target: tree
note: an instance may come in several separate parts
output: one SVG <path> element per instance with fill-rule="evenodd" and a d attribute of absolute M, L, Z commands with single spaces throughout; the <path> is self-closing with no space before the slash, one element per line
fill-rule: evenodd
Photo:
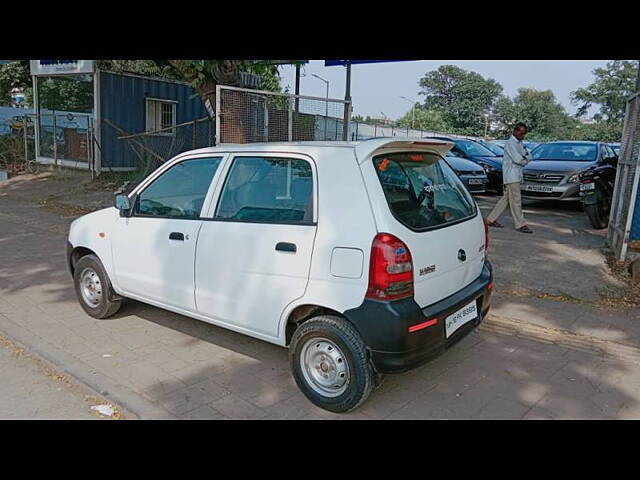
<path fill-rule="evenodd" d="M 10 104 L 11 100 L 11 90 L 15 88 L 19 88 L 31 91 L 31 82 L 29 60 L 16 60 L 6 64 L 0 65 L 0 105 Z"/>
<path fill-rule="evenodd" d="M 441 132 L 447 132 L 452 130 L 452 127 L 446 123 L 441 112 L 436 110 L 430 110 L 420 107 L 415 107 L 398 120 L 397 125 L 401 127 L 412 128 L 422 130 Z"/>
<path fill-rule="evenodd" d="M 599 114 L 593 118 L 597 121 L 603 121 L 614 124 L 623 124 L 627 99 L 635 93 L 638 73 L 638 66 L 636 61 L 615 60 L 607 63 L 605 68 L 596 68 L 593 72 L 595 79 L 587 88 L 581 88 L 571 93 L 571 100 L 573 104 L 579 106 L 576 116 L 580 117 L 585 116 L 592 105 L 599 105 Z"/>
<path fill-rule="evenodd" d="M 503 90 L 502 86 L 492 78 L 486 79 L 476 72 L 467 71 L 453 65 L 444 65 L 433 71 L 427 73 L 418 83 L 422 90 L 419 94 L 425 96 L 424 109 L 440 112 L 444 121 L 451 126 L 455 133 L 474 135 L 484 134 L 485 122 L 484 114 L 488 112 Z"/>
<path fill-rule="evenodd" d="M 551 90 L 541 91 L 529 88 L 519 88 L 517 94 L 513 100 L 503 95 L 495 102 L 494 117 L 500 126 L 496 133 L 503 136 L 509 135 L 517 122 L 524 122 L 529 128 L 528 139 L 546 141 L 570 137 L 578 122 L 567 114 L 563 106 L 557 102 Z"/>

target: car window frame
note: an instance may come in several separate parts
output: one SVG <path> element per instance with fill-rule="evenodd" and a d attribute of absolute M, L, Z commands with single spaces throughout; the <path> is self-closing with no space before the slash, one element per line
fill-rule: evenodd
<path fill-rule="evenodd" d="M 296 152 L 278 151 L 242 151 L 238 152 L 229 152 L 223 168 L 219 168 L 219 180 L 213 193 L 206 216 L 200 218 L 207 221 L 268 225 L 309 226 L 317 226 L 318 222 L 318 202 L 319 196 L 317 166 L 314 158 L 310 155 Z M 281 221 L 264 221 L 231 219 L 218 217 L 216 216 L 222 196 L 225 187 L 229 178 L 234 162 L 237 158 L 247 158 L 245 157 L 254 158 L 258 157 L 267 158 L 290 159 L 306 161 L 310 165 L 312 173 L 312 199 L 313 209 L 311 222 Z"/>
<path fill-rule="evenodd" d="M 130 218 L 163 219 L 193 221 L 201 221 L 204 217 L 205 212 L 208 212 L 213 193 L 216 185 L 220 177 L 220 173 L 227 159 L 228 154 L 221 152 L 212 152 L 195 155 L 181 156 L 163 166 L 138 185 L 128 196 L 133 202 Z M 145 190 L 155 183 L 155 181 L 175 166 L 186 161 L 202 159 L 211 159 L 213 158 L 220 158 L 220 162 L 211 180 L 201 208 L 199 216 L 197 218 L 167 215 L 147 215 L 138 213 L 137 208 L 139 204 L 140 197 Z"/>

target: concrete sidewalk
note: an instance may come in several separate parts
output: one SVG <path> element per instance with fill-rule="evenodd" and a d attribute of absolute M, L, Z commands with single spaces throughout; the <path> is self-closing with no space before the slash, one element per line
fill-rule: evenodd
<path fill-rule="evenodd" d="M 115 408 L 112 416 L 105 416 L 91 409 L 92 406 L 103 405 L 113 406 L 87 389 L 72 378 L 62 373 L 58 369 L 30 353 L 0 334 L 0 419 L 100 419 L 123 418 L 122 413 Z"/>
<path fill-rule="evenodd" d="M 595 310 L 603 286 L 623 288 L 608 272 L 601 256 L 602 235 L 587 230 L 583 213 L 566 207 L 556 210 L 535 205 L 524 210 L 536 234 L 524 236 L 509 229 L 509 219 L 502 220 L 508 228 L 491 231 L 490 255 L 497 269 L 494 310 L 485 324 L 433 362 L 406 374 L 389 377 L 361 408 L 348 415 L 334 415 L 314 407 L 298 390 L 289 372 L 288 350 L 135 301 L 127 301 L 115 317 L 101 321 L 88 317 L 77 303 L 66 265 L 65 238 L 72 215 L 66 218 L 37 202 L 38 192 L 64 191 L 74 186 L 73 181 L 51 181 L 38 178 L 0 185 L 0 329 L 96 391 L 142 418 L 270 419 L 461 418 L 640 418 L 640 349 L 637 340 L 637 309 Z M 480 198 L 484 210 L 490 209 L 495 197 Z M 607 328 L 602 327 L 606 311 L 610 314 Z M 606 345 L 590 340 L 593 333 Z"/>

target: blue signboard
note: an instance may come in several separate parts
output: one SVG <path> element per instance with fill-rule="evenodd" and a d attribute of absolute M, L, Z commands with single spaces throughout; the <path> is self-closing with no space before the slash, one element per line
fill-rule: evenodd
<path fill-rule="evenodd" d="M 337 66 L 339 65 L 343 66 L 349 64 L 359 64 L 380 63 L 391 62 L 410 61 L 408 60 L 325 60 L 325 67 L 332 66 Z"/>

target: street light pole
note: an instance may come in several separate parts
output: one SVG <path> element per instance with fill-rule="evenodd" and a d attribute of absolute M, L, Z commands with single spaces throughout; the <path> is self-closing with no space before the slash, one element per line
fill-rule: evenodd
<path fill-rule="evenodd" d="M 414 129 L 415 111 L 415 106 L 417 102 L 406 97 L 402 96 L 399 97 L 411 103 L 412 105 L 412 111 L 411 109 L 412 115 L 411 128 Z"/>

